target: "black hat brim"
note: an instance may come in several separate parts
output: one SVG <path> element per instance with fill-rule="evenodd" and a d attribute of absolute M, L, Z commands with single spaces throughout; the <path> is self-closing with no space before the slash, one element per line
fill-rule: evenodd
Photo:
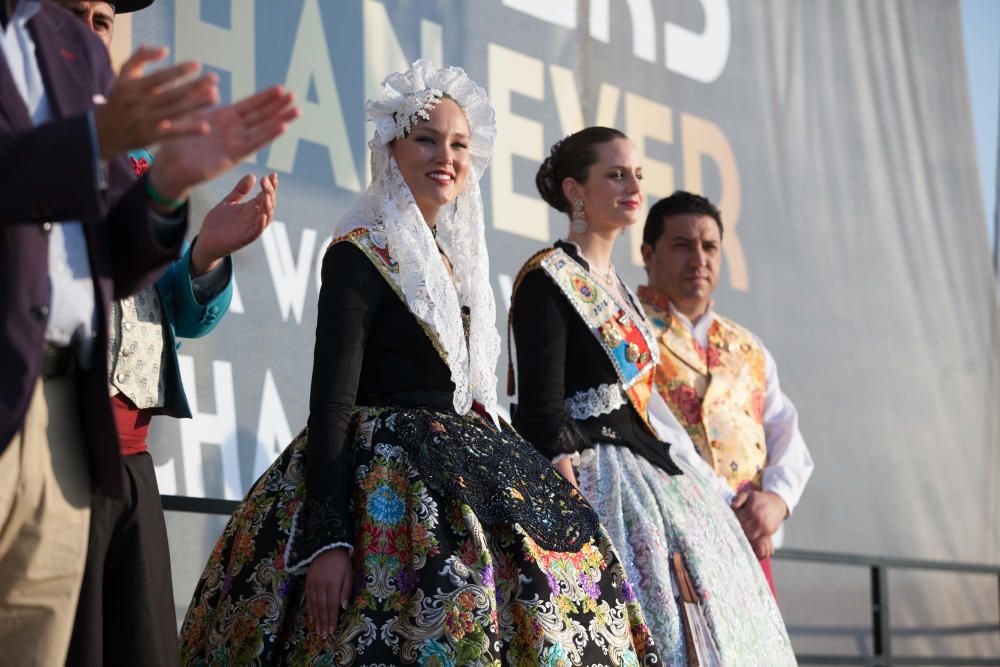
<path fill-rule="evenodd" d="M 115 13 L 118 14 L 130 13 L 144 9 L 153 3 L 154 0 L 115 0 L 112 3 Z"/>

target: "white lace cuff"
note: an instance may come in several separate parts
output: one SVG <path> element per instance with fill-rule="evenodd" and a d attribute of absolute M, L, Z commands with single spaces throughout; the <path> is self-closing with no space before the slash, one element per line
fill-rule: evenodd
<path fill-rule="evenodd" d="M 610 413 L 626 405 L 627 399 L 619 384 L 603 384 L 585 391 L 578 392 L 564 401 L 564 406 L 568 414 L 577 421 Z"/>
<path fill-rule="evenodd" d="M 306 559 L 294 564 L 289 564 L 286 559 L 285 571 L 294 575 L 305 574 L 309 566 L 314 559 L 325 552 L 337 548 L 347 548 L 349 557 L 353 555 L 353 546 L 347 543 L 338 542 L 323 547 L 312 554 Z M 286 547 L 285 557 L 287 558 L 291 544 L 291 540 Z"/>
<path fill-rule="evenodd" d="M 349 555 L 353 555 L 353 547 L 350 543 L 334 540 L 325 545 L 318 540 L 323 538 L 317 534 L 321 531 L 315 530 L 316 523 L 324 520 L 329 521 L 337 517 L 327 515 L 325 504 L 320 504 L 320 516 L 311 518 L 306 523 L 314 526 L 313 530 L 307 531 L 299 525 L 302 511 L 307 505 L 304 503 L 298 507 L 293 515 L 289 538 L 284 551 L 284 570 L 293 575 L 304 574 L 307 570 L 310 563 L 321 554 L 332 549 L 343 547 L 348 550 Z M 332 531 L 326 535 L 328 539 L 334 535 L 342 531 Z M 303 546 L 300 542 L 307 542 Z"/>

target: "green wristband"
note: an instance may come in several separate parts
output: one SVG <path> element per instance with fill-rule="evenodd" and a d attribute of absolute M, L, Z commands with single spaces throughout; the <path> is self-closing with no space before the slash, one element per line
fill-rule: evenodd
<path fill-rule="evenodd" d="M 148 195 L 154 202 L 162 206 L 175 210 L 181 208 L 185 202 L 184 200 L 172 200 L 159 193 L 152 184 L 150 179 L 147 176 L 145 183 L 145 187 Z"/>

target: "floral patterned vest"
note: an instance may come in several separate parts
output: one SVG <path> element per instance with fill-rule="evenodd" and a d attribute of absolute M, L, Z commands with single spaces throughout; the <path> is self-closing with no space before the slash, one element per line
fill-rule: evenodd
<path fill-rule="evenodd" d="M 767 461 L 763 416 L 764 398 L 766 388 L 764 351 L 753 336 L 739 325 L 717 315 L 709 330 L 707 348 L 703 348 L 682 323 L 672 316 L 668 299 L 648 286 L 641 286 L 638 292 L 639 299 L 656 329 L 660 353 L 660 362 L 654 374 L 655 387 L 674 415 L 690 436 L 699 453 L 735 492 L 748 481 L 760 489 L 762 471 Z"/>

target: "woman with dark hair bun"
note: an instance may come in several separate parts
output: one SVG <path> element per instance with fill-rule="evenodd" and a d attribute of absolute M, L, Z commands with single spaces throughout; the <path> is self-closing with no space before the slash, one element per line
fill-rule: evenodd
<path fill-rule="evenodd" d="M 648 414 L 649 401 L 658 398 L 652 389 L 653 371 L 658 361 L 658 346 L 639 302 L 615 271 L 611 258 L 616 238 L 639 218 L 643 201 L 642 172 L 635 147 L 625 134 L 612 128 L 589 127 L 557 143 L 538 171 L 535 182 L 543 199 L 570 218 L 568 236 L 529 258 L 515 279 L 509 323 L 516 343 L 519 393 L 514 425 L 593 505 L 620 552 L 661 655 L 669 665 L 758 665 L 772 667 L 796 664 L 780 612 L 733 512 L 696 474 L 680 470 L 669 454 L 669 444 L 660 440 Z M 513 365 L 508 372 L 508 393 L 514 395 Z"/>

